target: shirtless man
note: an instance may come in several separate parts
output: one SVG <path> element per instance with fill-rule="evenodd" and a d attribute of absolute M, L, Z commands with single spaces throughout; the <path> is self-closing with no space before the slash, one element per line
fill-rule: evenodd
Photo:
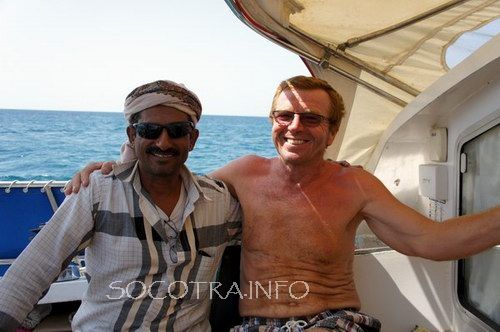
<path fill-rule="evenodd" d="M 353 280 L 354 237 L 359 224 L 364 218 L 375 234 L 388 245 L 403 254 L 437 260 L 452 260 L 471 255 L 500 243 L 500 207 L 483 213 L 454 218 L 442 223 L 436 223 L 399 202 L 373 175 L 359 168 L 345 167 L 322 160 L 324 151 L 332 143 L 340 124 L 344 107 L 341 97 L 324 81 L 316 78 L 298 76 L 280 83 L 274 97 L 270 114 L 272 121 L 272 135 L 279 157 L 270 159 L 250 155 L 236 160 L 211 174 L 225 182 L 240 201 L 244 215 L 242 246 L 242 267 L 240 285 L 241 293 L 247 295 L 240 302 L 240 314 L 245 317 L 241 326 L 235 327 L 235 331 L 257 331 L 258 326 L 267 326 L 266 331 L 278 331 L 280 327 L 288 326 L 293 331 L 316 329 L 327 331 L 337 326 L 348 326 L 347 331 L 377 331 L 381 324 L 375 319 L 357 312 L 361 305 Z M 264 287 L 257 297 L 255 284 Z M 268 291 L 271 284 L 272 296 L 267 296 L 263 290 Z M 82 175 L 83 180 L 86 176 L 88 169 Z M 79 180 L 73 182 L 78 188 Z"/>

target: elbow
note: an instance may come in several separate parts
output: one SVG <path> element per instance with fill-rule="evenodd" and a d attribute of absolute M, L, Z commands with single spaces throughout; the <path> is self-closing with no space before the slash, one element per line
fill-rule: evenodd
<path fill-rule="evenodd" d="M 438 253 L 426 252 L 422 252 L 406 251 L 401 253 L 405 254 L 407 256 L 413 257 L 417 257 L 426 259 L 438 262 L 453 260 L 454 259 L 440 254 Z"/>
<path fill-rule="evenodd" d="M 454 259 L 447 250 L 442 250 L 445 248 L 436 246 L 435 243 L 429 243 L 421 239 L 422 240 L 412 246 L 408 246 L 404 252 L 407 256 L 418 257 L 434 261 L 446 261 Z"/>
<path fill-rule="evenodd" d="M 434 261 L 439 262 L 454 260 L 462 258 L 455 255 L 451 252 L 446 250 L 441 250 L 441 248 L 437 248 L 434 246 L 435 247 L 430 247 L 415 251 L 413 254 L 412 254 L 408 256 L 413 256 L 423 258 Z"/>
<path fill-rule="evenodd" d="M 454 259 L 451 258 L 446 256 L 440 255 L 430 255 L 430 256 L 426 258 L 429 259 L 433 261 L 440 262 L 449 261 Z"/>

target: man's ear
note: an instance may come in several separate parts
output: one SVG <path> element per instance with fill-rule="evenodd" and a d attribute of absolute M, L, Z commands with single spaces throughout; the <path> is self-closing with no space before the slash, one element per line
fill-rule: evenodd
<path fill-rule="evenodd" d="M 336 128 L 332 129 L 334 130 L 329 130 L 328 136 L 329 135 L 327 142 L 327 147 L 331 145 L 333 142 L 336 135 L 338 131 L 338 127 Z"/>
<path fill-rule="evenodd" d="M 132 145 L 134 143 L 136 136 L 136 132 L 135 128 L 131 125 L 129 125 L 126 130 L 129 141 Z"/>
<path fill-rule="evenodd" d="M 192 151 L 194 148 L 196 142 L 199 136 L 199 132 L 198 129 L 194 129 L 190 134 L 190 144 L 189 151 Z"/>

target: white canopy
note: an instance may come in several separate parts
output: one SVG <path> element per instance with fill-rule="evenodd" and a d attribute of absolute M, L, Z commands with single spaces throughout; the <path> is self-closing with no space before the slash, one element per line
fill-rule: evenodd
<path fill-rule="evenodd" d="M 248 25 L 267 37 L 302 56 L 313 74 L 328 81 L 343 95 L 346 106 L 346 116 L 334 143 L 327 152 L 327 156 L 337 159 L 345 159 L 357 164 L 368 165 L 382 134 L 397 114 L 419 94 L 449 70 L 445 60 L 445 53 L 449 45 L 464 33 L 478 28 L 500 17 L 500 0 L 445 1 L 441 0 L 260 0 L 225 0 L 235 13 Z"/>

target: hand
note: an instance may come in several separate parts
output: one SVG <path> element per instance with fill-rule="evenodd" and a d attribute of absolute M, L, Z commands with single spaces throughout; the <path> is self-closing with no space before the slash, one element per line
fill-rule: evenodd
<path fill-rule="evenodd" d="M 349 162 L 345 160 L 341 160 L 343 161 L 335 161 L 339 164 L 344 167 L 349 167 L 351 166 Z"/>
<path fill-rule="evenodd" d="M 84 169 L 76 173 L 69 182 L 65 185 L 64 190 L 65 195 L 69 195 L 73 193 L 78 193 L 81 186 L 87 187 L 89 183 L 90 174 L 97 170 L 101 170 L 101 173 L 105 175 L 109 174 L 113 170 L 113 166 L 116 164 L 113 160 L 108 162 L 93 162 L 86 165 Z"/>
<path fill-rule="evenodd" d="M 335 161 L 331 159 L 327 159 L 327 161 L 340 164 L 341 166 L 346 167 L 354 167 L 363 169 L 363 166 L 359 165 L 351 165 L 348 161 L 344 160 L 340 161 Z"/>

